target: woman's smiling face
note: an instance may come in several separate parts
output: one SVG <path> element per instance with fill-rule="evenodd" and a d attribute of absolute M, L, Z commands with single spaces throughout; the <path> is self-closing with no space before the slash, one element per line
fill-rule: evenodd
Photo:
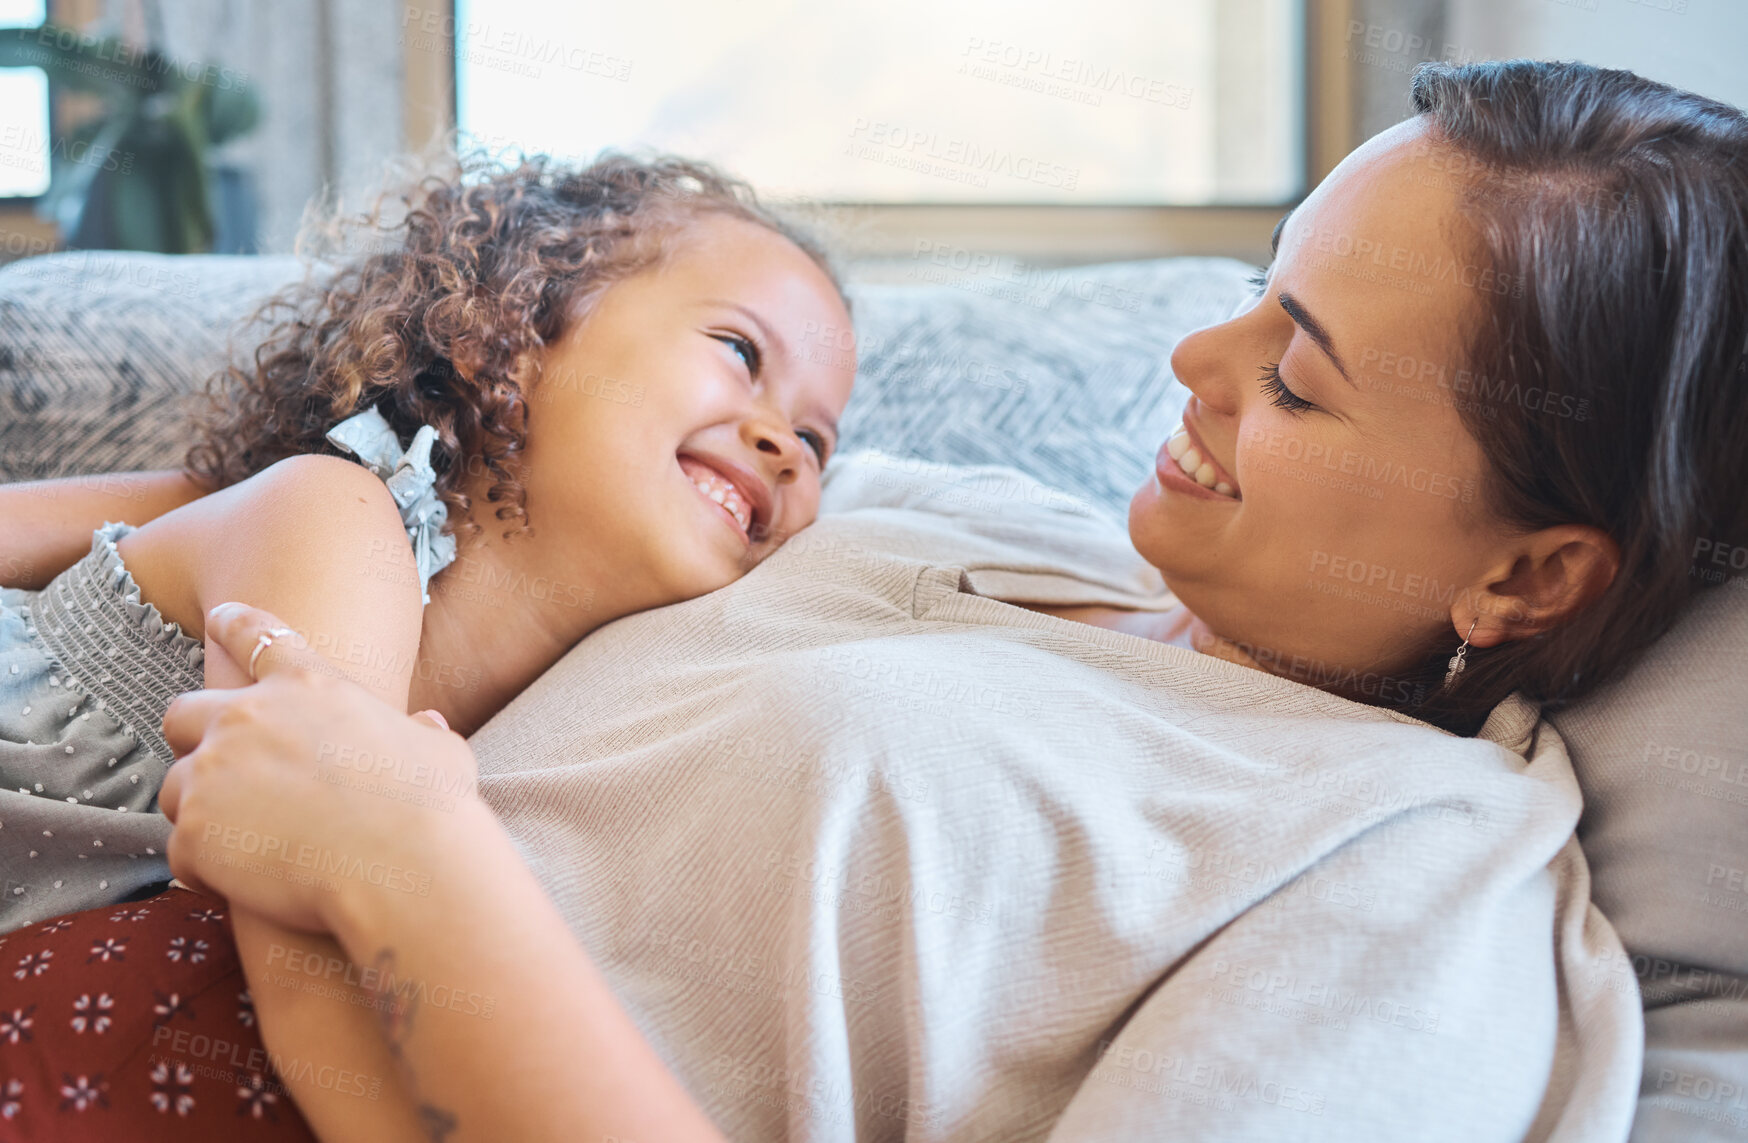
<path fill-rule="evenodd" d="M 1175 374 L 1192 392 L 1184 413 L 1184 435 L 1160 450 L 1158 472 L 1132 499 L 1131 538 L 1192 613 L 1267 669 L 1314 683 L 1345 672 L 1388 673 L 1423 660 L 1428 646 L 1462 637 L 1473 618 L 1497 614 L 1502 601 L 1488 589 L 1513 575 L 1515 532 L 1498 523 L 1484 505 L 1484 456 L 1459 417 L 1459 402 L 1492 400 L 1462 366 L 1466 333 L 1482 312 L 1482 291 L 1513 288 L 1477 262 L 1459 211 L 1461 160 L 1414 119 L 1371 140 L 1347 158 L 1286 220 L 1264 290 L 1227 322 L 1184 337 L 1171 357 Z"/>

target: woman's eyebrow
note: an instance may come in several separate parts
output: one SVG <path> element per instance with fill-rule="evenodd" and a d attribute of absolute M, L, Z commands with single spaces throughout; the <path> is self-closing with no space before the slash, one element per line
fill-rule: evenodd
<path fill-rule="evenodd" d="M 1325 328 L 1309 314 L 1298 300 L 1284 290 L 1277 295 L 1281 307 L 1327 356 L 1350 385 L 1357 386 L 1337 353 Z"/>

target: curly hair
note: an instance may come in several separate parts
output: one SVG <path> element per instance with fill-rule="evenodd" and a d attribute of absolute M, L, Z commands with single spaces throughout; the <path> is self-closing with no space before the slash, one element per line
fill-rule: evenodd
<path fill-rule="evenodd" d="M 526 444 L 529 388 L 539 377 L 543 350 L 565 334 L 610 285 L 657 264 L 687 223 L 707 214 L 724 214 L 769 228 L 809 254 L 843 296 L 843 289 L 821 245 L 797 225 L 759 202 L 751 187 L 705 163 L 669 156 L 641 159 L 608 151 L 583 168 L 540 155 L 503 160 L 470 154 L 445 175 L 427 175 L 404 192 L 384 194 L 369 213 L 347 225 L 329 224 L 329 236 L 367 234 L 368 245 L 329 274 L 313 273 L 267 300 L 249 321 L 272 327 L 253 355 L 253 371 L 233 364 L 209 379 L 183 468 L 213 490 L 236 483 L 282 459 L 301 454 L 345 455 L 324 437 L 338 422 L 375 405 L 403 441 L 428 422 L 439 434 L 432 456 L 437 493 L 449 510 L 448 531 L 480 532 L 464 487 L 475 473 L 488 472 L 498 520 L 513 522 L 506 539 L 531 527 L 517 461 Z"/>

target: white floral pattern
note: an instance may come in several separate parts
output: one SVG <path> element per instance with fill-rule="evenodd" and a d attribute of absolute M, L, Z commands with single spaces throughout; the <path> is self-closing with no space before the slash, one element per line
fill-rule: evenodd
<path fill-rule="evenodd" d="M 193 1017 L 193 1012 L 182 999 L 179 993 L 173 992 L 167 994 L 154 990 L 156 1001 L 153 1008 L 154 1014 L 159 1017 L 155 1025 L 167 1024 L 178 1015 Z"/>
<path fill-rule="evenodd" d="M 172 939 L 166 954 L 170 961 L 180 962 L 185 954 L 190 964 L 197 964 L 206 959 L 208 944 L 204 939 L 196 939 L 190 944 L 187 938 L 179 936 Z"/>
<path fill-rule="evenodd" d="M 112 1021 L 111 1015 L 114 1005 L 113 999 L 106 993 L 101 993 L 94 999 L 88 994 L 82 994 L 73 1004 L 75 1014 L 70 1022 L 75 1031 L 82 1034 L 89 1028 L 96 1034 L 102 1034 L 107 1030 Z"/>
<path fill-rule="evenodd" d="M 273 1118 L 273 1105 L 277 1103 L 278 1097 L 268 1086 L 268 1082 L 260 1072 L 251 1072 L 247 1086 L 239 1086 L 237 1092 L 240 1103 L 239 1114 L 246 1110 L 254 1119 Z"/>
<path fill-rule="evenodd" d="M 0 1092 L 0 1118 L 13 1119 L 22 1107 L 21 1097 L 24 1091 L 24 1084 L 16 1078 L 10 1078 Z"/>
<path fill-rule="evenodd" d="M 111 937 L 99 942 L 94 942 L 87 963 L 100 960 L 106 963 L 112 959 L 119 960 L 125 959 L 125 947 L 128 942 L 128 938 L 115 938 Z"/>
<path fill-rule="evenodd" d="M 22 980 L 31 975 L 40 975 L 51 967 L 52 950 L 44 950 L 39 952 L 27 954 L 18 962 L 19 966 L 13 974 L 16 979 Z"/>
<path fill-rule="evenodd" d="M 0 1038 L 14 1045 L 31 1039 L 30 1029 L 34 1023 L 31 1015 L 37 1007 L 33 1004 L 23 1009 L 13 1009 L 10 1013 L 0 1016 Z"/>
<path fill-rule="evenodd" d="M 103 1079 L 101 1073 L 88 1077 L 84 1075 L 73 1076 L 64 1072 L 64 1081 L 60 1089 L 62 1100 L 61 1109 L 83 1112 L 93 1105 L 107 1107 L 106 1093 L 108 1085 Z"/>
<path fill-rule="evenodd" d="M 159 1062 L 149 1075 L 155 1087 L 149 1097 L 151 1103 L 162 1114 L 174 1109 L 178 1116 L 187 1116 L 196 1104 L 191 1092 L 194 1076 L 185 1063 L 177 1063 L 173 1071 L 167 1062 Z"/>

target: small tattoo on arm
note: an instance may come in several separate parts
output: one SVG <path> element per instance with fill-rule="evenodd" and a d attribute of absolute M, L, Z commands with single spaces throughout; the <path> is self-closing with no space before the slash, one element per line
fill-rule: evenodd
<path fill-rule="evenodd" d="M 402 1048 L 412 1033 L 415 1002 L 410 989 L 402 998 L 394 987 L 396 955 L 393 949 L 384 947 L 372 961 L 377 974 L 376 994 L 378 1002 L 376 1009 L 389 1051 L 398 1063 L 414 1094 L 420 1124 L 426 1136 L 434 1143 L 443 1143 L 459 1127 L 455 1113 L 419 1099 L 417 1075 Z"/>

